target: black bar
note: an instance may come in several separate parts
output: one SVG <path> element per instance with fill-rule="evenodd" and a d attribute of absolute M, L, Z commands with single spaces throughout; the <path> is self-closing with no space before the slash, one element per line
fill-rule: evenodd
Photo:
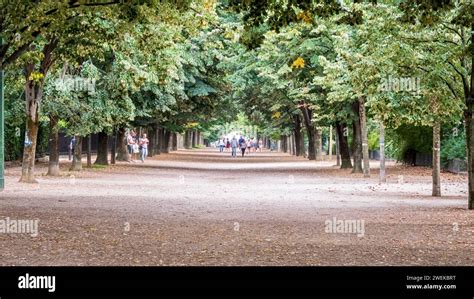
<path fill-rule="evenodd" d="M 2 267 L 0 271 L 0 299 L 17 298 L 95 298 L 120 298 L 124 297 L 135 298 L 225 298 L 229 297 L 248 298 L 273 298 L 277 297 L 292 298 L 454 298 L 474 298 L 474 268 L 470 267 L 290 267 L 210 267 L 206 268 L 198 267 Z M 50 292 L 46 289 L 18 289 L 19 278 L 27 273 L 31 276 L 55 276 L 55 292 Z M 456 289 L 432 289 L 408 290 L 406 285 L 455 285 Z M 424 278 L 419 281 L 407 280 L 407 276 Z M 429 275 L 430 281 L 425 280 Z"/>

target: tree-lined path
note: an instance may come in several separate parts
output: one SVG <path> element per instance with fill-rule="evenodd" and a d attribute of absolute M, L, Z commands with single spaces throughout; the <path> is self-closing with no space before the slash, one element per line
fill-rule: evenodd
<path fill-rule="evenodd" d="M 220 153 L 215 149 L 194 149 L 160 155 L 141 163 L 120 162 L 107 168 L 87 169 L 70 177 L 65 160 L 61 165 L 64 175 L 60 177 L 38 176 L 39 184 L 27 185 L 17 182 L 22 170 L 18 167 L 8 167 L 6 173 L 7 187 L 0 198 L 0 218 L 39 219 L 39 236 L 0 234 L 1 265 L 396 265 L 474 265 L 474 220 L 465 206 L 467 177 L 442 172 L 443 198 L 431 197 L 431 168 L 408 168 L 388 163 L 388 184 L 379 185 L 377 177 L 377 163 L 372 164 L 373 177 L 366 179 L 335 166 L 333 161 L 311 161 L 286 154 L 266 151 L 232 159 L 229 153 Z M 327 233 L 325 222 L 334 219 L 362 219 L 365 224 L 363 237 L 348 233 Z M 38 164 L 37 174 L 47 172 L 47 165 Z"/>
<path fill-rule="evenodd" d="M 357 0 L 119 0 L 97 1 L 61 0 L 18 1 L 0 0 L 0 265 L 462 265 L 474 265 L 474 1 L 461 0 Z M 264 151 L 231 158 L 230 147 L 234 153 L 258 148 Z"/>

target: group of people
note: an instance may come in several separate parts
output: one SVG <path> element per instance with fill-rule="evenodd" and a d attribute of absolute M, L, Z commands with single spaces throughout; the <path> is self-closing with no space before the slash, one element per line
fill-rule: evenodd
<path fill-rule="evenodd" d="M 229 140 L 229 138 L 223 138 L 219 140 L 217 145 L 219 148 L 220 152 L 228 151 L 232 151 L 232 157 L 237 157 L 237 149 L 240 149 L 242 157 L 244 157 L 245 153 L 260 151 L 261 147 L 258 141 L 255 140 L 255 138 L 249 138 L 246 140 L 242 135 L 238 140 L 236 136 L 233 136 L 233 138 Z"/>
<path fill-rule="evenodd" d="M 134 158 L 137 154 L 138 155 L 140 160 L 144 163 L 146 156 L 147 158 L 148 152 L 148 148 L 149 140 L 146 133 L 142 134 L 142 137 L 139 137 L 134 130 L 131 130 L 127 135 L 126 141 L 127 145 L 128 152 L 130 156 L 130 158 L 129 162 L 135 162 Z"/>
<path fill-rule="evenodd" d="M 148 154 L 148 148 L 149 140 L 146 133 L 142 134 L 140 138 L 134 130 L 130 130 L 127 135 L 126 142 L 127 146 L 127 150 L 130 158 L 129 162 L 135 162 L 134 158 L 140 159 L 143 164 Z M 76 144 L 76 136 L 73 136 L 70 141 L 68 146 L 69 152 L 69 160 L 71 160 L 71 155 L 73 157 Z"/>

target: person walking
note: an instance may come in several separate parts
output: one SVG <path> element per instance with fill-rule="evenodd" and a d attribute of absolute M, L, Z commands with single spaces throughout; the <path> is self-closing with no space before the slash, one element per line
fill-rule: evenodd
<path fill-rule="evenodd" d="M 71 156 L 74 156 L 75 147 L 76 143 L 76 136 L 74 135 L 70 141 L 69 148 L 69 155 L 68 160 L 71 160 Z"/>
<path fill-rule="evenodd" d="M 242 153 L 242 157 L 244 157 L 247 146 L 247 143 L 244 139 L 240 145 L 241 153 Z"/>
<path fill-rule="evenodd" d="M 247 142 L 247 148 L 248 148 L 247 152 L 250 154 L 251 153 L 254 146 L 253 139 L 249 138 Z"/>
<path fill-rule="evenodd" d="M 237 136 L 233 136 L 233 137 L 230 143 L 231 143 L 232 155 L 232 157 L 236 157 L 237 148 L 239 145 L 238 141 L 236 137 Z"/>
<path fill-rule="evenodd" d="M 218 144 L 220 152 L 223 152 L 225 144 L 224 141 L 224 139 L 220 139 Z"/>
<path fill-rule="evenodd" d="M 253 138 L 252 139 L 252 147 L 254 152 L 256 153 L 258 149 L 258 139 L 257 141 L 255 137 Z"/>
<path fill-rule="evenodd" d="M 134 146 L 136 143 L 135 138 L 136 134 L 134 130 L 131 130 L 127 136 L 127 147 L 130 158 L 129 162 L 135 162 L 133 158 L 134 152 Z"/>
<path fill-rule="evenodd" d="M 148 147 L 149 141 L 147 137 L 147 134 L 143 134 L 143 137 L 139 139 L 140 153 L 140 157 L 143 164 L 144 162 L 144 161 L 148 154 Z"/>
<path fill-rule="evenodd" d="M 245 142 L 245 140 L 243 136 L 240 136 L 239 141 L 238 139 L 239 146 L 240 148 L 241 143 Z"/>
<path fill-rule="evenodd" d="M 230 149 L 230 145 L 231 145 L 229 140 L 227 137 L 226 142 L 225 148 L 226 147 L 225 151 L 228 152 Z"/>

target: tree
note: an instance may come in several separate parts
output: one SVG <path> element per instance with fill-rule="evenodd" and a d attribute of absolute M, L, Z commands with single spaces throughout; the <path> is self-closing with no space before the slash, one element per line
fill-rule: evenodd
<path fill-rule="evenodd" d="M 26 129 L 26 140 L 24 152 L 21 181 L 28 182 L 35 182 L 34 175 L 34 166 L 37 134 L 38 128 L 38 115 L 44 87 L 44 81 L 53 62 L 57 59 L 53 54 L 58 47 L 74 48 L 71 43 L 74 39 L 69 38 L 71 32 L 77 33 L 78 24 L 84 25 L 89 20 L 100 20 L 104 23 L 113 19 L 112 23 L 126 24 L 139 18 L 144 11 L 148 13 L 170 5 L 167 1 L 159 3 L 152 1 L 147 1 L 139 3 L 117 1 L 90 3 L 79 3 L 75 1 L 42 1 L 33 3 L 25 2 L 20 5 L 10 2 L 2 7 L 2 17 L 0 22 L 2 33 L 7 33 L 7 43 L 0 51 L 1 69 L 14 62 L 21 57 L 25 66 L 25 76 L 27 80 L 25 87 L 27 124 Z M 171 5 L 180 9 L 186 9 L 189 5 L 189 1 L 170 1 Z M 77 48 L 91 52 L 91 48 L 83 47 L 88 44 L 80 43 Z M 120 26 L 119 30 L 124 30 L 125 26 Z M 93 41 L 97 35 L 89 39 Z M 78 31 L 83 33 L 89 31 Z M 83 41 L 79 37 L 78 41 Z"/>
<path fill-rule="evenodd" d="M 456 35 L 456 41 L 449 42 L 450 46 L 444 53 L 451 53 L 450 59 L 440 61 L 443 56 L 438 56 L 438 63 L 443 62 L 446 69 L 454 70 L 456 74 L 450 78 L 456 80 L 448 80 L 444 77 L 438 78 L 441 82 L 445 83 L 447 88 L 452 91 L 454 97 L 463 99 L 465 105 L 464 110 L 464 117 L 467 146 L 469 186 L 468 197 L 468 209 L 474 209 L 474 124 L 472 118 L 474 110 L 474 19 L 474 4 L 470 1 L 447 0 L 443 1 L 421 0 L 413 1 L 401 1 L 400 8 L 405 12 L 404 20 L 411 23 L 417 22 L 432 29 L 442 27 Z M 462 93 L 457 93 L 455 85 L 462 85 Z M 463 52 L 458 50 L 463 48 Z"/>

